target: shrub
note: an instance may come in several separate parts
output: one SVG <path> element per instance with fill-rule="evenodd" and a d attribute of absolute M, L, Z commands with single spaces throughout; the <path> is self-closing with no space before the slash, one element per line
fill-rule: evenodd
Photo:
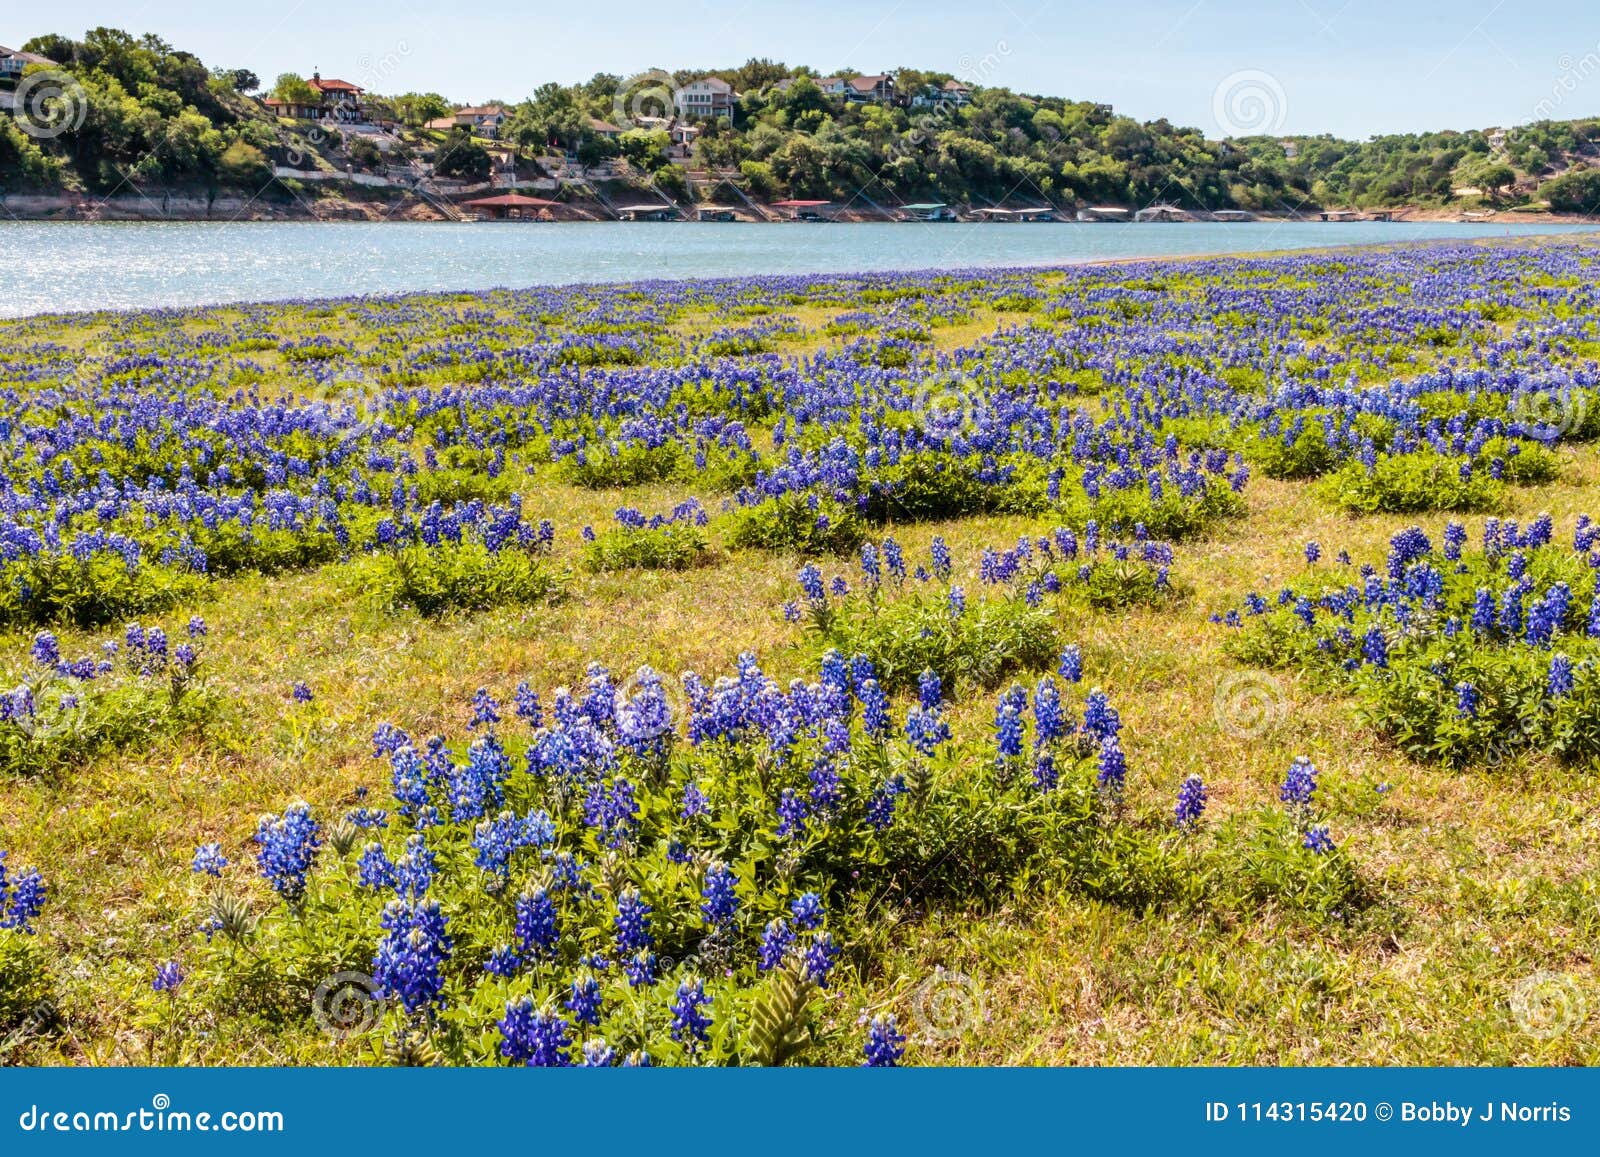
<path fill-rule="evenodd" d="M 709 519 L 699 502 L 692 499 L 681 504 L 669 515 L 657 515 L 647 520 L 639 511 L 624 507 L 616 511 L 614 517 L 619 525 L 597 534 L 586 526 L 583 566 L 592 572 L 644 569 L 681 570 L 705 561 L 709 548 L 703 529 Z"/>
<path fill-rule="evenodd" d="M 1463 476 L 1463 463 L 1455 458 L 1430 451 L 1379 457 L 1371 468 L 1355 460 L 1325 478 L 1321 493 L 1336 506 L 1351 513 L 1417 513 L 1431 511 L 1469 512 L 1495 510 L 1504 502 L 1504 487 L 1484 470 L 1470 470 Z"/>
<path fill-rule="evenodd" d="M 679 470 L 683 452 L 681 445 L 673 441 L 653 446 L 638 442 L 608 443 L 602 447 L 590 446 L 559 460 L 556 466 L 557 477 L 564 482 L 589 489 L 621 488 L 668 480 Z"/>
<path fill-rule="evenodd" d="M 542 556 L 540 550 L 520 545 L 507 545 L 495 551 L 478 539 L 471 538 L 458 542 L 443 542 L 435 546 L 413 545 L 368 560 L 364 565 L 372 593 L 383 605 L 394 607 L 408 606 L 431 618 L 453 610 L 478 611 L 505 605 L 529 605 L 556 600 L 564 590 L 566 576 Z"/>
<path fill-rule="evenodd" d="M 32 645 L 32 663 L 11 690 L 0 697 L 0 775 L 44 775 L 80 765 L 102 752 L 147 745 L 205 722 L 216 703 L 200 680 L 202 620 L 191 622 L 190 640 L 169 649 L 164 631 L 132 624 L 126 631 L 120 662 L 89 657 L 69 662 L 61 659 L 54 636 L 41 632 Z"/>
<path fill-rule="evenodd" d="M 200 597 L 207 585 L 204 576 L 178 567 L 127 560 L 121 553 L 97 552 L 81 559 L 65 552 L 46 551 L 17 558 L 0 566 L 0 623 L 21 625 L 70 624 L 87 627 L 97 626 L 132 615 L 157 613 Z"/>
<path fill-rule="evenodd" d="M 736 548 L 755 548 L 809 555 L 845 553 L 857 547 L 866 535 L 859 515 L 830 498 L 803 492 L 790 492 L 748 506 L 735 506 L 723 516 L 725 542 Z"/>

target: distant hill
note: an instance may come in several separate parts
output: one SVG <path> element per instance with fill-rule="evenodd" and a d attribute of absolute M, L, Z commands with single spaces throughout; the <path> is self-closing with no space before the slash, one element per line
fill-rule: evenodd
<path fill-rule="evenodd" d="M 603 73 L 580 85 L 541 84 L 522 102 L 503 102 L 496 147 L 514 149 L 520 167 L 554 151 L 587 166 L 618 160 L 626 174 L 676 195 L 688 192 L 690 171 L 727 173 L 754 198 L 806 198 L 886 204 L 933 201 L 974 206 L 1049 202 L 1058 206 L 1175 204 L 1186 208 L 1303 211 L 1326 207 L 1527 205 L 1547 196 L 1561 212 L 1600 212 L 1600 120 L 1544 122 L 1501 130 L 1390 135 L 1357 142 L 1326 136 L 1258 137 L 1221 141 L 1163 119 L 1141 122 L 1097 103 L 961 83 L 949 74 L 902 68 L 887 76 L 830 75 L 754 59 L 739 68 L 654 74 L 631 80 Z M 310 166 L 340 172 L 448 157 L 454 176 L 486 176 L 490 155 L 472 127 L 444 130 L 457 106 L 437 93 L 363 94 L 363 114 L 391 126 L 384 149 L 274 114 L 258 94 L 262 82 L 247 68 L 212 68 L 157 37 L 97 27 L 78 40 L 56 34 L 32 39 L 21 48 L 55 63 L 30 65 L 15 93 L 0 87 L 0 103 L 15 102 L 32 73 L 44 70 L 70 79 L 66 90 L 40 107 L 56 118 L 47 131 L 29 133 L 17 118 L 0 118 L 0 191 L 63 190 L 100 194 L 131 187 L 205 188 L 254 194 L 272 184 L 273 165 Z M 716 116 L 674 116 L 673 96 L 710 76 L 704 108 Z M 288 75 L 273 85 L 282 112 L 307 98 L 306 80 Z"/>

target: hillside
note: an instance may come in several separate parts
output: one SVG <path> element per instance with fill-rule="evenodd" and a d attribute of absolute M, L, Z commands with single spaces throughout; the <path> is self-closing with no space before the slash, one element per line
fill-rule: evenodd
<path fill-rule="evenodd" d="M 77 193 L 99 197 L 156 189 L 231 194 L 242 203 L 291 203 L 351 194 L 339 184 L 371 176 L 361 196 L 392 199 L 431 177 L 484 182 L 491 174 L 550 185 L 559 200 L 605 195 L 559 179 L 559 164 L 615 176 L 622 190 L 657 189 L 675 199 L 712 194 L 721 182 L 753 200 L 823 199 L 865 207 L 935 201 L 970 207 L 1049 203 L 1059 207 L 1169 203 L 1191 209 L 1301 212 L 1327 207 L 1549 207 L 1565 213 L 1600 209 L 1599 121 L 1543 122 L 1511 129 L 1391 135 L 1360 142 L 1321 136 L 1211 140 L 1198 128 L 1130 118 L 1103 104 L 959 83 L 949 74 L 903 69 L 884 77 L 829 76 L 761 59 L 733 69 L 655 73 L 629 79 L 601 73 L 582 85 L 540 84 L 526 100 L 494 104 L 502 115 L 490 141 L 443 94 L 362 94 L 360 113 L 382 132 L 329 131 L 325 122 L 276 115 L 249 68 L 213 67 L 157 38 L 98 27 L 79 39 L 47 34 L 22 47 L 55 63 L 29 67 L 59 77 L 58 89 L 0 122 L 0 194 Z M 710 77 L 731 90 L 715 117 L 674 116 L 674 96 Z M 272 87 L 281 114 L 312 91 L 303 77 L 283 76 Z M 311 189 L 274 179 L 274 165 L 330 180 Z M 877 92 L 850 91 L 849 84 L 884 81 Z M 397 173 L 389 194 L 372 188 Z"/>

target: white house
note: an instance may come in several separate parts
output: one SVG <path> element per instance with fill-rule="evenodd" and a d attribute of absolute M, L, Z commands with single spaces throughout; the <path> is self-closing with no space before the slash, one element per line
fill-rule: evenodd
<path fill-rule="evenodd" d="M 680 116 L 707 119 L 731 116 L 736 95 L 731 85 L 717 77 L 704 77 L 688 83 L 675 91 L 674 98 L 677 111 Z"/>

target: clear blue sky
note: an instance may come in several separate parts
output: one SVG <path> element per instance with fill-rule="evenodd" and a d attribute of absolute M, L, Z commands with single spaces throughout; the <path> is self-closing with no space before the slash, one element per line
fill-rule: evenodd
<path fill-rule="evenodd" d="M 733 66 L 754 55 L 830 70 L 846 65 L 870 73 L 905 66 L 944 70 L 1024 91 L 1104 101 L 1141 120 L 1161 116 L 1220 136 L 1227 127 L 1362 137 L 1381 132 L 1520 123 L 1544 115 L 1566 118 L 1600 114 L 1600 6 L 1592 0 L 1281 0 L 793 0 L 787 3 L 690 0 L 571 2 L 380 0 L 277 0 L 219 4 L 183 0 L 79 0 L 56 8 L 16 4 L 0 21 L 0 42 L 13 45 L 45 30 L 75 34 L 100 23 L 160 35 L 211 64 L 251 67 L 268 83 L 281 72 L 321 70 L 380 91 L 436 90 L 456 100 L 520 99 L 545 80 L 579 81 L 601 70 L 625 75 L 655 67 Z"/>

